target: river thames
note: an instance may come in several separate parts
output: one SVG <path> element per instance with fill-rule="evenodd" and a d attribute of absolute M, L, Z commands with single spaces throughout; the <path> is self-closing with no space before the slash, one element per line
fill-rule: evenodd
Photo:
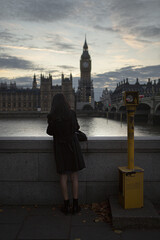
<path fill-rule="evenodd" d="M 7 118 L 2 118 L 4 119 L 0 119 L 0 136 L 2 137 L 7 136 L 5 137 L 14 136 L 48 136 L 46 133 L 47 122 L 46 118 L 13 118 L 15 119 Z M 108 119 L 101 117 L 79 117 L 78 120 L 80 126 L 80 130 L 86 133 L 87 136 L 127 136 L 127 123 L 114 120 Z M 160 136 L 160 126 L 151 126 L 151 125 L 135 123 L 135 136 Z"/>

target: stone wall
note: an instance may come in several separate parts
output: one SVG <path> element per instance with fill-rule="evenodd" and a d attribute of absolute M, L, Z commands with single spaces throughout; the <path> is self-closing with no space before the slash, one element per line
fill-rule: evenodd
<path fill-rule="evenodd" d="M 59 182 L 59 176 L 56 172 L 56 168 L 54 158 L 52 137 L 15 137 L 5 138 L 0 137 L 0 204 L 50 204 L 61 203 L 63 200 L 61 193 Z M 118 194 L 118 166 L 127 166 L 127 141 L 126 137 L 90 137 L 87 142 L 81 142 L 81 146 L 84 156 L 87 168 L 79 172 L 79 197 L 81 203 L 88 203 L 98 201 L 103 201 L 111 195 Z M 144 195 L 155 203 L 160 202 L 160 137 L 137 137 L 135 140 L 135 165 L 144 168 Z M 72 199 L 71 185 L 69 180 L 70 195 Z"/>

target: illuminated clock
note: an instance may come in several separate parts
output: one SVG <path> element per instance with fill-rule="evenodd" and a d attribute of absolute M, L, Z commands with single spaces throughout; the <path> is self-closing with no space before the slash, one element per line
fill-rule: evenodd
<path fill-rule="evenodd" d="M 124 92 L 123 93 L 123 101 L 126 106 L 129 105 L 138 105 L 139 103 L 139 96 L 138 91 L 126 91 Z"/>
<path fill-rule="evenodd" d="M 126 102 L 130 103 L 134 101 L 132 100 L 134 100 L 132 95 L 131 94 L 127 96 L 126 97 Z"/>
<path fill-rule="evenodd" d="M 86 68 L 89 66 L 88 62 L 83 62 L 83 67 Z"/>

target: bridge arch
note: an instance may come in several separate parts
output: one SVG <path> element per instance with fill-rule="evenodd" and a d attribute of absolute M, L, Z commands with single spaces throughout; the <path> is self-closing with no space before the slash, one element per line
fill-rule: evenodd
<path fill-rule="evenodd" d="M 126 106 L 120 106 L 119 108 L 119 112 L 126 112 Z"/>
<path fill-rule="evenodd" d="M 152 104 L 147 101 L 146 102 L 144 101 L 145 102 L 140 102 L 138 106 L 141 104 L 143 104 L 147 105 L 151 108 L 152 108 Z"/>
<path fill-rule="evenodd" d="M 111 112 L 116 112 L 116 107 L 112 107 L 111 110 Z"/>
<path fill-rule="evenodd" d="M 137 107 L 136 109 L 136 113 L 149 114 L 151 109 L 151 106 L 147 103 L 140 103 Z"/>
<path fill-rule="evenodd" d="M 155 114 L 156 113 L 160 114 L 160 104 L 159 102 L 156 106 L 155 110 Z"/>
<path fill-rule="evenodd" d="M 93 108 L 90 104 L 86 104 L 83 106 L 83 110 L 88 110 L 86 111 L 90 110 L 93 110 Z"/>

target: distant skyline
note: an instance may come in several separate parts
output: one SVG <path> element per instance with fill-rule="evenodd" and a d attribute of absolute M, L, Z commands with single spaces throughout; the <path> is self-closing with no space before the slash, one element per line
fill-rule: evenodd
<path fill-rule="evenodd" d="M 18 86 L 31 87 L 34 73 L 35 73 L 39 82 L 41 73 L 45 75 L 52 74 L 53 80 L 53 85 L 57 84 L 61 84 L 61 75 L 63 71 L 65 77 L 69 77 L 71 72 L 73 76 L 73 87 L 77 88 L 78 80 L 80 77 L 80 59 L 86 34 L 87 41 L 92 62 L 92 71 L 91 71 L 94 87 L 95 97 L 98 101 L 103 89 L 106 88 L 114 90 L 117 84 L 125 78 L 129 78 L 129 83 L 135 83 L 137 77 L 143 83 L 147 82 L 147 79 L 155 80 L 160 78 L 160 0 L 99 0 L 26 0 L 0 0 L 0 82 L 9 81 L 16 81 Z"/>

